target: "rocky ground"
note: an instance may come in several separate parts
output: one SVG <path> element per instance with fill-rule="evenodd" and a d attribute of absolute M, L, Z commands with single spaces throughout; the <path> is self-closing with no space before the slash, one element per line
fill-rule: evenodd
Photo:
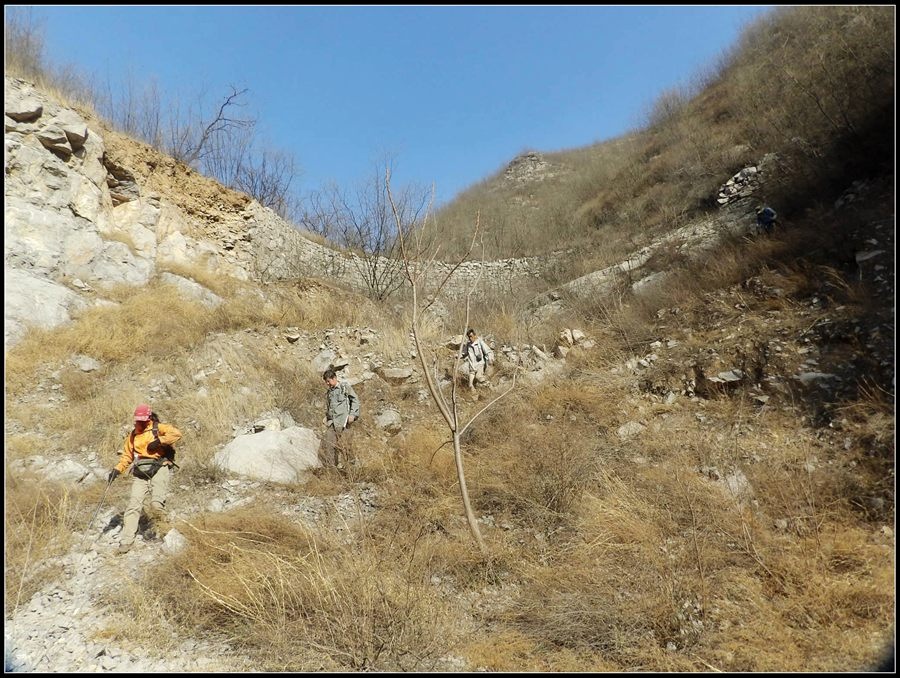
<path fill-rule="evenodd" d="M 623 403 L 621 425 L 609 437 L 624 445 L 649 427 L 665 429 L 665 417 L 655 416 L 654 405 L 676 406 L 694 417 L 699 427 L 720 427 L 724 436 L 734 434 L 733 423 L 706 419 L 704 402 L 742 392 L 754 401 L 756 417 L 776 410 L 796 417 L 798 434 L 821 441 L 822 458 L 814 463 L 854 465 L 867 454 L 872 442 L 837 406 L 855 393 L 864 377 L 877 384 L 894 386 L 894 226 L 893 217 L 868 221 L 849 235 L 848 245 L 855 254 L 838 277 L 821 274 L 812 288 L 798 286 L 797 281 L 776 268 L 709 295 L 702 312 L 668 308 L 658 311 L 655 339 L 611 371 L 615 379 L 628 379 L 635 399 Z M 190 531 L 192 518 L 205 512 L 227 511 L 264 497 L 279 512 L 311 526 L 341 530 L 358 516 L 378 511 L 378 487 L 359 482 L 352 493 L 308 497 L 286 487 L 240 478 L 180 483 L 177 476 L 171 499 L 173 529 L 162 538 L 146 530 L 129 554 L 115 554 L 121 518 L 121 501 L 104 503 L 89 531 L 75 535 L 74 546 L 64 555 L 38 566 L 57 569 L 61 574 L 17 608 L 5 622 L 5 666 L 9 671 L 222 672 L 252 670 L 251 661 L 223 640 L 204 638 L 167 639 L 165 651 L 155 652 L 151 644 L 130 642 L 111 632 L 117 621 L 110 604 L 128 583 L 127 573 L 144 570 L 177 551 Z M 307 360 L 314 370 L 344 362 L 349 377 L 368 392 L 372 417 L 392 408 L 400 412 L 400 427 L 369 423 L 365 435 L 386 444 L 428 400 L 408 349 L 386 356 L 370 350 L 378 338 L 372 328 L 337 328 L 320 332 L 270 330 L 216 335 L 194 353 L 196 387 L 232 368 L 222 359 L 255 342 L 285 360 Z M 565 367 L 565 355 L 573 349 L 562 340 L 559 347 L 494 347 L 503 360 L 527 365 L 530 378 L 538 381 Z M 893 549 L 893 494 L 884 489 L 859 498 L 860 508 L 872 518 L 873 539 Z M 71 474 L 62 478 L 69 483 L 102 483 L 109 466 L 94 452 L 84 449 L 66 456 Z M 58 371 L 48 370 L 16 404 L 41 408 L 65 404 Z M 867 290 L 883 301 L 861 316 L 856 305 L 836 302 L 848 277 L 867 282 Z M 503 604 L 500 588 L 469 596 L 473 612 Z M 697 469 L 713 480 L 740 489 L 747 480 L 722 468 Z M 16 472 L 45 473 L 49 465 L 37 454 L 11 467 Z M 167 380 L 162 374 L 148 387 L 154 395 L 165 396 Z M 463 660 L 447 656 L 445 670 L 466 670 Z M 6 435 L 25 431 L 21 422 L 8 421 Z M 230 422 L 236 434 L 255 422 Z M 96 369 L 83 360 L 79 369 Z"/>
<path fill-rule="evenodd" d="M 129 644 L 114 637 L 115 615 L 110 616 L 109 605 L 129 583 L 123 573 L 143 571 L 179 550 L 190 533 L 192 518 L 204 513 L 228 511 L 262 500 L 282 514 L 317 529 L 347 530 L 354 521 L 377 510 L 377 487 L 364 481 L 354 484 L 353 492 L 330 496 L 306 496 L 293 487 L 237 477 L 215 480 L 194 477 L 180 482 L 177 473 L 169 501 L 171 531 L 159 536 L 143 522 L 134 548 L 127 554 L 116 554 L 125 491 L 107 493 L 89 532 L 74 534 L 74 546 L 64 555 L 38 565 L 42 568 L 56 568 L 60 575 L 17 608 L 6 621 L 6 668 L 15 671 L 104 671 L 129 672 L 236 671 L 247 669 L 247 659 L 234 653 L 227 643 L 192 638 L 166 644 L 166 652 L 152 653 L 142 644 Z M 360 447 L 387 443 L 420 408 L 427 408 L 427 395 L 407 347 L 387 355 L 372 350 L 379 338 L 372 328 L 336 328 L 317 332 L 289 329 L 214 334 L 191 354 L 192 380 L 202 390 L 213 380 L 240 369 L 241 359 L 252 350 L 265 350 L 286 361 L 308 361 L 315 375 L 329 365 L 342 366 L 345 377 L 364 395 L 369 423 L 357 435 Z M 13 461 L 8 469 L 18 476 L 43 478 L 77 488 L 103 484 L 114 457 L 83 447 L 76 453 L 57 455 L 34 454 Z M 67 399 L 60 382 L 62 366 L 49 366 L 35 377 L 32 389 L 16 398 L 16 405 L 31 408 L 64 407 Z M 529 379 L 538 380 L 558 371 L 564 361 L 551 358 L 552 349 L 527 346 L 496 346 L 498 355 L 526 366 Z M 283 412 L 268 412 L 255 421 L 230 424 L 235 435 L 261 430 L 291 416 Z M 147 390 L 155 399 L 165 399 L 175 378 L 166 374 L 147 375 Z M 62 447 L 60 435 L 37 425 L 28 434 L 40 439 L 40 449 Z M 95 360 L 77 355 L 71 367 L 87 372 L 102 368 Z M 315 427 L 322 409 L 310 404 L 302 425 Z M 22 434 L 27 428 L 14 419 L 7 419 L 7 434 Z M 452 357 L 454 349 L 444 346 L 445 357 Z M 579 344 L 587 341 L 582 333 L 575 333 Z M 458 659 L 445 659 L 459 671 Z M 570 330 L 563 342 L 575 343 Z M 497 375 L 498 386 L 507 380 Z M 190 431 L 191 420 L 181 426 Z M 447 346 L 458 346 L 451 337 Z"/>

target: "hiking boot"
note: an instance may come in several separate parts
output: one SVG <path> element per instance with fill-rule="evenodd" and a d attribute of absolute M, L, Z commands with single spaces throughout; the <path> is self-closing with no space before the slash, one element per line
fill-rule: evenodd
<path fill-rule="evenodd" d="M 118 546 L 117 551 L 118 554 L 124 554 L 129 552 L 133 544 L 127 543 L 123 543 Z"/>

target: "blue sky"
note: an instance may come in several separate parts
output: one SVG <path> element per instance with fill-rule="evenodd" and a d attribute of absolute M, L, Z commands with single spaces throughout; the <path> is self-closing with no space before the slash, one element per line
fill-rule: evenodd
<path fill-rule="evenodd" d="M 56 65 L 70 64 L 111 83 L 131 74 L 156 78 L 163 90 L 186 98 L 200 85 L 212 96 L 228 93 L 230 85 L 249 88 L 246 98 L 267 144 L 293 153 L 303 170 L 299 190 L 311 191 L 331 180 L 348 187 L 370 176 L 376 160 L 386 153 L 395 156 L 395 181 L 434 185 L 439 204 L 497 171 L 525 149 L 549 152 L 579 147 L 618 136 L 642 122 L 642 115 L 662 91 L 685 82 L 735 43 L 745 21 L 767 10 L 765 6 L 511 6 L 303 6 L 137 7 L 34 6 L 35 16 L 44 21 L 47 58 Z"/>

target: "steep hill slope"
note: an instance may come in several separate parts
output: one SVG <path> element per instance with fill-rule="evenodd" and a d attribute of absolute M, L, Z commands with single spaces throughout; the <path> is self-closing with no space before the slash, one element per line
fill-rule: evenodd
<path fill-rule="evenodd" d="M 560 249 L 574 249 L 568 278 L 611 265 L 641 240 L 685 225 L 716 205 L 717 189 L 723 179 L 775 152 L 777 180 L 759 199 L 778 205 L 784 217 L 793 217 L 809 206 L 796 198 L 820 192 L 830 193 L 844 189 L 854 180 L 889 172 L 894 160 L 884 138 L 893 138 L 895 10 L 891 7 L 778 8 L 747 28 L 738 44 L 689 86 L 660 94 L 644 125 L 618 138 L 573 150 L 531 150 L 464 192 L 438 214 L 448 236 L 447 251 L 466 247 L 476 211 L 481 214 L 491 257 L 524 256 Z"/>
<path fill-rule="evenodd" d="M 58 328 L 8 351 L 7 452 L 8 544 L 7 661 L 14 668 L 41 670 L 191 670 L 417 668 L 433 670 L 604 670 L 650 667 L 662 670 L 848 670 L 876 663 L 890 634 L 893 597 L 893 261 L 892 181 L 869 189 L 772 239 L 726 241 L 704 261 L 685 266 L 654 299 L 599 297 L 576 304 L 594 341 L 538 363 L 501 409 L 495 409 L 465 437 L 470 491 L 490 553 L 483 561 L 469 541 L 437 415 L 430 406 L 404 330 L 358 296 L 307 284 L 296 290 L 267 285 L 259 297 L 283 313 L 266 320 L 231 305 L 229 326 L 205 330 L 202 312 L 165 295 L 161 301 L 200 334 L 144 338 L 139 369 L 119 345 Z M 210 463 L 217 448 L 247 431 L 298 424 L 316 430 L 321 410 L 318 375 L 321 364 L 346 362 L 367 413 L 355 438 L 356 463 L 345 476 L 310 476 L 288 485 L 237 477 Z M 129 407 L 147 399 L 187 431 L 166 539 L 148 529 L 131 554 L 113 553 L 127 487 L 116 483 L 104 497 L 101 479 L 115 458 Z M 486 329 L 500 357 L 494 385 L 505 385 L 527 348 Z M 461 411 L 475 414 L 485 402 L 462 399 Z M 219 553 L 229 553 L 226 579 L 217 575 Z M 342 310 L 356 305 L 377 330 Z M 822 223 L 832 224 L 837 244 L 821 236 Z M 266 603 L 273 584 L 289 597 Z M 858 254 L 837 260 L 840 245 Z M 327 597 L 312 582 L 330 582 Z M 113 309 L 102 325 L 118 322 Z"/>
<path fill-rule="evenodd" d="M 471 303 L 455 292 L 434 303 L 419 326 L 426 362 L 411 343 L 409 298 L 373 303 L 335 265 L 346 256 L 310 242 L 287 248 L 284 226 L 242 197 L 86 119 L 85 145 L 102 140 L 105 150 L 80 154 L 65 132 L 45 142 L 48 121 L 23 99 L 47 103 L 46 92 L 9 98 L 7 132 L 7 273 L 14 270 L 66 288 L 88 304 L 42 329 L 23 329 L 5 353 L 5 661 L 7 669 L 42 671 L 849 671 L 882 663 L 895 631 L 895 180 L 878 158 L 809 184 L 781 165 L 745 195 L 728 180 L 758 155 L 707 175 L 700 187 L 708 208 L 671 219 L 655 192 L 685 188 L 656 166 L 687 141 L 656 149 L 636 165 L 655 179 L 632 185 L 643 227 L 573 265 L 511 276 Z M 147 402 L 184 432 L 166 522 L 143 521 L 136 547 L 122 556 L 116 550 L 129 479 L 106 484 L 137 402 Z M 319 436 L 324 403 L 321 372 L 332 364 L 355 386 L 364 407 L 345 470 L 316 469 L 315 452 L 290 441 L 296 473 L 289 481 L 273 479 L 262 461 L 240 472 L 221 463 L 224 448 L 271 438 L 297 441 L 287 431 Z M 466 525 L 449 432 L 424 387 L 425 368 L 451 399 L 453 359 L 466 318 L 492 344 L 498 359 L 490 390 L 462 391 L 452 400 L 463 421 L 478 416 L 461 437 L 466 481 L 486 550 L 478 550 Z M 520 187 L 572 178 L 545 156 L 529 155 L 504 178 Z M 790 208 L 772 237 L 750 235 L 752 200 L 775 194 Z M 581 214 L 609 214 L 597 193 L 566 207 Z M 521 208 L 540 211 L 548 194 L 531 193 Z M 26 294 L 16 318 L 41 310 Z M 300 250 L 327 257 L 296 268 Z M 601 162 L 605 173 L 620 171 L 612 153 Z M 838 9 L 869 22 L 867 8 Z M 186 252 L 175 267 L 166 253 Z"/>

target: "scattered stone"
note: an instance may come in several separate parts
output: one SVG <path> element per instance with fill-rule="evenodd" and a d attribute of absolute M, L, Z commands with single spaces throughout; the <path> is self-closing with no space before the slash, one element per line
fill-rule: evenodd
<path fill-rule="evenodd" d="M 163 550 L 170 554 L 176 554 L 185 548 L 188 544 L 186 538 L 176 529 L 172 529 L 167 533 L 163 539 Z"/>
<path fill-rule="evenodd" d="M 377 427 L 386 431 L 392 435 L 399 433 L 402 428 L 402 419 L 400 413 L 393 409 L 386 409 L 375 417 L 375 422 Z"/>
<path fill-rule="evenodd" d="M 82 355 L 77 355 L 72 361 L 77 368 L 84 372 L 90 372 L 101 369 L 102 366 L 100 362 L 88 356 Z"/>
<path fill-rule="evenodd" d="M 617 430 L 617 435 L 624 440 L 638 435 L 644 431 L 646 427 L 638 422 L 634 421 L 630 421 L 620 426 Z"/>
<path fill-rule="evenodd" d="M 375 371 L 381 378 L 390 383 L 396 384 L 400 384 L 405 382 L 412 377 L 413 373 L 412 368 L 377 368 Z"/>

